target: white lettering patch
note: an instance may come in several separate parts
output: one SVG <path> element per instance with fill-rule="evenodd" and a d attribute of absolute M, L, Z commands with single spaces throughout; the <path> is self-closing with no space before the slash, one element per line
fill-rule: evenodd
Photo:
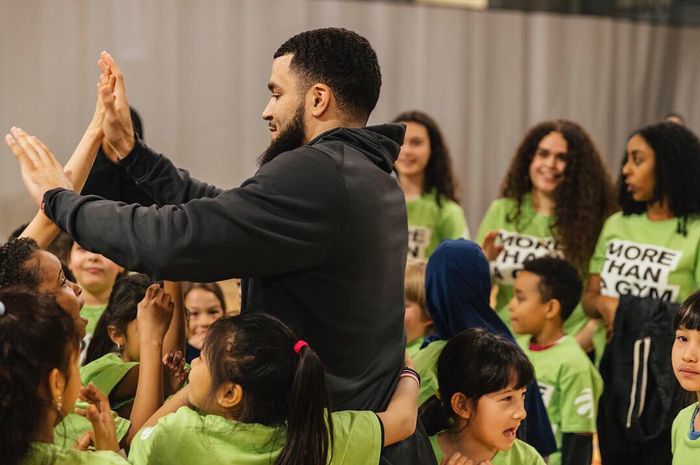
<path fill-rule="evenodd" d="M 521 269 L 525 261 L 532 259 L 550 255 L 563 256 L 558 249 L 556 241 L 552 238 L 540 238 L 533 236 L 510 232 L 503 230 L 499 230 L 496 243 L 502 245 L 503 249 L 494 262 L 491 263 L 492 273 L 495 278 L 496 282 L 504 284 L 513 284 L 515 280 L 515 274 Z"/>
<path fill-rule="evenodd" d="M 592 419 L 594 415 L 594 409 L 593 392 L 591 388 L 583 388 L 574 401 L 576 408 L 576 413 L 587 418 Z"/>
<path fill-rule="evenodd" d="M 600 275 L 601 283 L 601 295 L 616 297 L 623 295 L 631 295 L 641 297 L 648 297 L 665 301 L 676 301 L 680 291 L 680 285 L 669 285 L 668 280 L 671 272 L 675 271 L 682 256 L 682 252 L 648 244 L 643 244 L 621 240 L 612 240 L 606 248 L 606 258 Z"/>
<path fill-rule="evenodd" d="M 428 228 L 419 226 L 409 226 L 408 254 L 407 255 L 409 259 L 425 259 L 426 253 L 426 249 L 430 243 L 432 231 Z"/>
<path fill-rule="evenodd" d="M 555 386 L 551 385 L 537 381 L 538 386 L 540 394 L 545 405 L 548 408 L 555 390 Z"/>

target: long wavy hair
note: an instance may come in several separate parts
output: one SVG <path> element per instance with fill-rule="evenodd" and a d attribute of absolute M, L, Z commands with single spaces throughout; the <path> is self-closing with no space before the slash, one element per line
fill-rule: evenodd
<path fill-rule="evenodd" d="M 567 259 L 580 269 L 586 269 L 604 221 L 616 208 L 612 181 L 592 140 L 582 127 L 571 121 L 559 119 L 540 123 L 528 131 L 516 151 L 502 186 L 502 197 L 513 198 L 517 203 L 517 208 L 509 220 L 521 227 L 523 201 L 526 195 L 532 192 L 533 186 L 529 173 L 529 169 L 540 141 L 548 134 L 555 131 L 561 133 L 567 143 L 568 148 L 564 178 L 554 191 L 555 211 L 552 227 L 552 233 Z"/>
<path fill-rule="evenodd" d="M 631 134 L 628 140 L 637 135 L 641 136 L 655 153 L 655 185 L 653 197 L 650 202 L 654 202 L 667 198 L 671 213 L 679 219 L 678 233 L 686 235 L 686 225 L 688 217 L 700 215 L 700 184 L 698 180 L 700 176 L 700 141 L 695 133 L 683 126 L 669 122 L 661 122 L 644 127 Z M 624 215 L 637 214 L 645 212 L 648 202 L 636 202 L 627 189 L 621 167 L 618 180 L 618 200 Z M 626 159 L 626 153 L 621 164 L 624 166 Z"/>
<path fill-rule="evenodd" d="M 451 158 L 443 135 L 434 119 L 425 113 L 418 111 L 407 111 L 398 115 L 393 122 L 411 122 L 419 124 L 426 128 L 430 144 L 430 157 L 424 173 L 424 179 L 423 192 L 426 193 L 434 189 L 437 195 L 437 204 L 441 207 L 441 196 L 459 204 L 458 196 L 458 184 L 453 174 Z"/>

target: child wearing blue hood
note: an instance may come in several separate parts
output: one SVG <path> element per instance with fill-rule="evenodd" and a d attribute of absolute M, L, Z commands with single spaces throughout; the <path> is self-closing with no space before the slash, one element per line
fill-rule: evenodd
<path fill-rule="evenodd" d="M 438 392 L 437 362 L 442 350 L 450 339 L 465 330 L 473 328 L 482 328 L 514 342 L 514 338 L 506 326 L 490 306 L 489 301 L 491 286 L 489 264 L 479 246 L 474 242 L 461 239 L 443 241 L 435 251 L 428 262 L 426 273 L 426 297 L 428 309 L 433 322 L 433 332 L 426 339 L 422 349 L 416 355 L 414 360 L 422 381 L 418 404 L 423 404 Z M 527 417 L 518 431 L 524 440 L 533 446 L 543 456 L 547 456 L 557 450 L 545 408 L 535 382 L 528 384 L 525 406 Z"/>

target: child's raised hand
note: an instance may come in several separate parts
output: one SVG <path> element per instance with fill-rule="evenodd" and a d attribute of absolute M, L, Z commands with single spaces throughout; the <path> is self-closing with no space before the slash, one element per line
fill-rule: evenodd
<path fill-rule="evenodd" d="M 162 288 L 157 284 L 152 284 L 147 290 L 144 299 L 137 305 L 137 318 L 140 338 L 143 340 L 151 341 L 155 338 L 162 342 L 170 324 L 174 306 L 171 296 Z"/>
<path fill-rule="evenodd" d="M 503 245 L 497 243 L 497 240 L 499 233 L 498 231 L 490 231 L 484 238 L 483 242 L 481 245 L 482 250 L 488 261 L 492 262 L 496 260 L 496 259 L 503 249 Z"/>
<path fill-rule="evenodd" d="M 90 438 L 94 443 L 95 449 L 100 450 L 110 450 L 118 452 L 120 449 L 113 417 L 108 398 L 94 386 L 91 382 L 88 387 L 82 387 L 79 394 L 80 399 L 89 403 L 87 409 L 75 409 L 76 413 L 84 416 L 89 420 L 93 427 L 93 433 L 91 438 L 82 436 L 76 445 L 78 447 L 82 447 Z"/>
<path fill-rule="evenodd" d="M 163 364 L 170 372 L 170 376 L 172 392 L 175 392 L 179 390 L 187 379 L 189 374 L 189 370 L 186 365 L 184 356 L 181 351 L 174 351 L 166 354 L 163 358 Z"/>

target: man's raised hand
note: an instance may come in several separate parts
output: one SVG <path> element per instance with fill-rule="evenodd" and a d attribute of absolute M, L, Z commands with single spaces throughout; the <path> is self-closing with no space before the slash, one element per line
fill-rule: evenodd
<path fill-rule="evenodd" d="M 41 207 L 43 197 L 46 192 L 55 188 L 63 188 L 72 190 L 73 186 L 64 172 L 63 168 L 46 146 L 36 137 L 31 136 L 19 128 L 13 127 L 5 137 L 6 142 L 20 163 L 22 178 L 29 193 L 37 207 Z"/>
<path fill-rule="evenodd" d="M 125 157 L 133 148 L 135 141 L 133 127 L 126 92 L 123 75 L 116 62 L 109 53 L 102 51 L 98 61 L 98 65 L 102 73 L 107 76 L 109 80 L 113 85 L 100 88 L 100 97 L 105 109 L 105 115 L 103 126 L 105 141 L 105 152 L 112 162 L 116 162 Z"/>

